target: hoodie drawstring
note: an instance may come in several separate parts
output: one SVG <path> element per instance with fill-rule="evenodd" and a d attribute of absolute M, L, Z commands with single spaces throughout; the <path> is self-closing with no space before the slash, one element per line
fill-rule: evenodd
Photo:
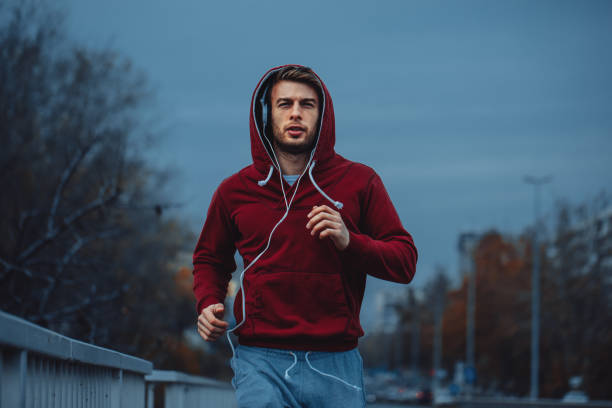
<path fill-rule="evenodd" d="M 305 355 L 305 359 L 310 368 L 321 375 L 326 376 L 339 381 L 344 384 L 358 391 L 361 391 L 361 387 L 351 384 L 345 381 L 338 377 L 323 372 L 313 367 L 309 360 L 308 356 L 311 352 L 307 352 Z"/>
<path fill-rule="evenodd" d="M 270 165 L 270 168 L 267 177 L 263 180 L 258 181 L 258 185 L 261 186 L 265 186 L 270 179 L 273 173 L 273 169 L 274 169 L 273 165 Z"/>
<path fill-rule="evenodd" d="M 323 191 L 316 183 L 312 174 L 312 169 L 314 168 L 316 161 L 313 160 L 308 169 L 308 174 L 311 181 L 313 185 L 321 195 L 329 201 L 338 209 L 343 209 L 343 203 L 339 201 L 334 200 Z M 273 173 L 274 168 L 271 164 L 267 177 L 263 180 L 258 181 L 258 186 L 265 186 L 270 179 Z"/>
<path fill-rule="evenodd" d="M 343 208 L 343 204 L 341 202 L 337 201 L 334 200 L 325 193 L 317 184 L 314 179 L 312 175 L 312 169 L 314 168 L 316 161 L 313 160 L 311 165 L 310 166 L 308 171 L 309 177 L 313 185 L 319 192 L 324 197 L 333 204 L 336 208 L 341 209 Z"/>
<path fill-rule="evenodd" d="M 310 369 L 323 376 L 332 378 L 342 383 L 347 386 L 359 391 L 363 390 L 361 387 L 351 384 L 344 380 L 338 377 L 321 371 L 315 368 L 311 363 L 308 356 L 311 352 L 310 351 L 305 353 L 305 359 Z M 294 360 L 290 367 L 285 370 L 284 378 L 288 381 L 291 377 L 288 372 L 297 364 L 298 360 L 297 356 L 294 352 L 288 351 L 293 356 Z"/>
<path fill-rule="evenodd" d="M 293 363 L 290 367 L 285 370 L 285 374 L 284 375 L 285 379 L 289 379 L 290 377 L 289 372 L 297 363 L 298 359 L 296 354 L 292 352 L 288 352 L 294 357 L 294 361 Z"/>

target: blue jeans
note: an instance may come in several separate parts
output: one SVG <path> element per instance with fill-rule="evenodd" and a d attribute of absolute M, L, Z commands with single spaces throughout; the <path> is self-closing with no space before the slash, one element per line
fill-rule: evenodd
<path fill-rule="evenodd" d="M 296 408 L 315 407 L 319 408 L 330 407 L 365 407 L 365 398 L 363 382 L 363 362 L 357 348 L 344 352 L 316 352 L 292 351 L 268 348 L 250 347 L 238 345 L 235 356 L 230 362 L 235 374 L 232 383 L 236 391 L 238 408 L 282 408 L 287 407 Z"/>

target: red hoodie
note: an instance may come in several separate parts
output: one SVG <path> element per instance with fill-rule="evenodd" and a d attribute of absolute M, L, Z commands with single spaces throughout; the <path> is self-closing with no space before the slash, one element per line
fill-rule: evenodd
<path fill-rule="evenodd" d="M 335 153 L 335 124 L 332 100 L 322 80 L 323 106 L 319 134 L 311 160 L 313 181 L 330 197 L 342 203 L 341 214 L 350 236 L 349 246 L 343 251 L 338 251 L 331 240 L 311 236 L 306 227 L 307 215 L 315 204 L 333 206 L 317 189 L 306 172 L 291 186 L 282 178 L 264 143 L 261 99 L 268 87 L 267 79 L 272 72 L 283 67 L 276 67 L 268 71 L 259 82 L 253 94 L 250 115 L 250 135 L 253 164 L 224 180 L 214 193 L 203 229 L 194 252 L 194 287 L 198 315 L 207 305 L 224 302 L 232 272 L 236 269 L 234 254 L 238 249 L 246 267 L 266 248 L 272 230 L 287 211 L 280 182 L 284 185 L 287 203 L 295 195 L 286 218 L 274 231 L 268 249 L 243 275 L 246 316 L 244 323 L 236 330 L 240 344 L 285 349 L 323 351 L 342 351 L 354 348 L 363 332 L 359 318 L 367 274 L 392 282 L 409 283 L 415 274 L 417 251 L 410 235 L 404 228 L 379 176 L 370 167 L 350 161 Z M 239 291 L 234 304 L 234 313 L 237 323 L 242 321 L 242 295 Z M 264 184 L 272 165 L 273 175 Z"/>

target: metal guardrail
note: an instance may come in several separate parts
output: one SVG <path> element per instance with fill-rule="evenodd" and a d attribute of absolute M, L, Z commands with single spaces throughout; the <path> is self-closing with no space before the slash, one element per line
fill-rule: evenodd
<path fill-rule="evenodd" d="M 79 407 L 132 408 L 145 407 L 145 375 L 152 372 L 152 363 L 135 357 L 75 340 L 61 335 L 4 312 L 0 312 L 0 408 L 53 407 Z"/>
<path fill-rule="evenodd" d="M 234 391 L 230 384 L 174 371 L 153 370 L 152 362 L 72 339 L 12 315 L 0 311 L 0 408 L 27 408 L 50 407 L 73 408 L 203 408 L 207 407 L 224 408 L 236 408 Z"/>
<path fill-rule="evenodd" d="M 0 408 L 27 408 L 50 407 L 73 408 L 207 408 L 233 408 L 237 406 L 233 388 L 227 383 L 174 371 L 153 370 L 152 362 L 69 338 L 12 315 L 0 311 Z M 585 403 L 564 403 L 558 400 L 500 399 L 473 398 L 457 400 L 450 406 L 460 408 L 551 408 L 555 407 L 572 408 L 612 408 L 612 401 L 592 401 Z"/>
<path fill-rule="evenodd" d="M 167 408 L 233 408 L 237 407 L 234 390 L 229 383 L 218 381 L 174 371 L 153 370 L 153 373 L 145 377 L 147 382 L 147 391 L 149 404 L 146 408 L 154 408 L 153 399 L 159 404 L 158 400 L 163 401 L 163 405 L 158 405 Z"/>

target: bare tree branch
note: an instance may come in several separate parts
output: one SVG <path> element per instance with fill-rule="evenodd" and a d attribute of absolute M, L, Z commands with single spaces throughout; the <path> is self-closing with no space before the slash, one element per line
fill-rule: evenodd
<path fill-rule="evenodd" d="M 36 210 L 32 210 L 28 211 L 24 211 L 20 213 L 19 218 L 18 227 L 20 231 L 23 230 L 26 221 L 30 218 L 37 217 L 35 216 L 40 215 L 40 211 Z"/>
<path fill-rule="evenodd" d="M 64 218 L 63 222 L 61 225 L 46 233 L 43 237 L 34 242 L 17 257 L 17 261 L 20 263 L 22 262 L 45 245 L 56 238 L 71 225 L 76 221 L 91 212 L 105 206 L 115 200 L 121 193 L 119 189 L 115 187 L 113 193 L 109 196 L 105 198 L 104 195 L 107 187 L 101 186 L 99 193 L 98 198 L 77 210 L 71 215 Z"/>
<path fill-rule="evenodd" d="M 56 288 L 59 280 L 66 266 L 70 261 L 74 255 L 76 255 L 81 248 L 92 241 L 114 237 L 119 234 L 119 229 L 113 229 L 111 230 L 103 231 L 84 238 L 77 236 L 76 240 L 70 248 L 66 252 L 60 261 L 56 265 L 56 275 L 50 278 L 50 283 L 44 290 L 39 306 L 39 314 L 42 314 L 46 307 L 51 294 Z"/>
<path fill-rule="evenodd" d="M 117 298 L 122 294 L 122 290 L 116 290 L 106 295 L 93 298 L 92 296 L 88 297 L 81 302 L 50 313 L 44 314 L 40 317 L 46 321 L 50 321 L 59 317 L 72 314 L 79 310 L 92 305 L 101 303 L 108 302 Z M 37 317 L 30 317 L 29 320 L 35 320 Z"/>
<path fill-rule="evenodd" d="M 0 276 L 0 279 L 5 277 L 11 270 L 14 270 L 22 272 L 27 276 L 31 278 L 33 277 L 33 273 L 30 269 L 15 265 L 12 264 L 8 262 L 1 258 L 0 259 L 0 264 L 2 264 L 3 265 L 5 269 L 5 273 Z"/>
<path fill-rule="evenodd" d="M 98 142 L 100 138 L 94 138 L 91 143 L 90 143 L 78 152 L 69 163 L 63 172 L 55 192 L 49 214 L 47 225 L 47 233 L 54 230 L 54 222 L 58 206 L 65 187 L 75 172 L 79 165 L 91 150 Z"/>
<path fill-rule="evenodd" d="M 113 201 L 120 195 L 120 190 L 116 186 L 112 187 L 113 192 L 109 197 L 103 198 L 106 191 L 106 187 L 105 185 L 100 188 L 98 198 L 90 203 L 79 209 L 75 211 L 72 215 L 65 217 L 63 222 L 63 226 L 66 227 L 70 225 L 75 221 L 92 211 L 99 208 L 111 203 Z"/>

